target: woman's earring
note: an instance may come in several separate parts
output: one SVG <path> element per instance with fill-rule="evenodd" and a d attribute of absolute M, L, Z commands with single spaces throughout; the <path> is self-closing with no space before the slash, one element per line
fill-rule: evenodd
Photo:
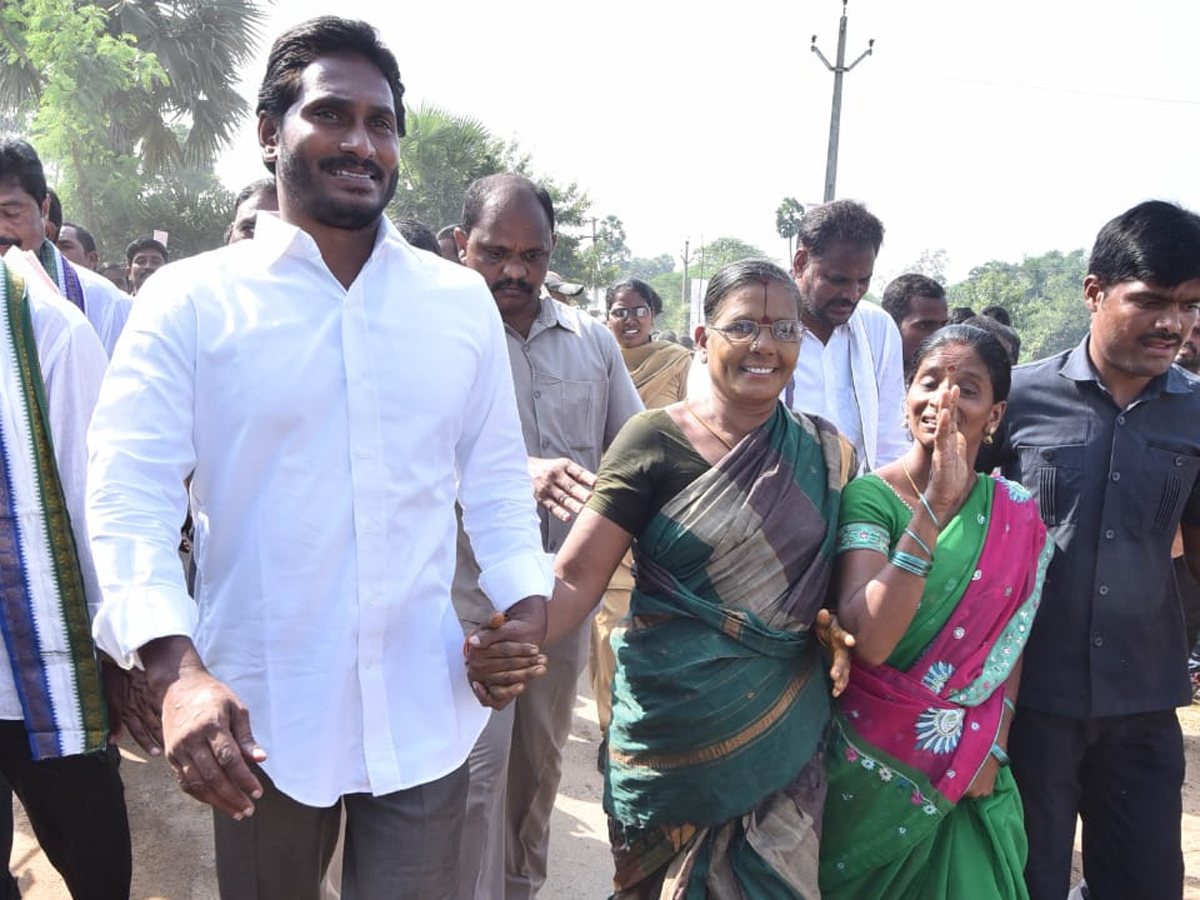
<path fill-rule="evenodd" d="M 993 437 L 992 432 L 986 432 L 983 438 L 982 443 L 986 445 L 992 445 L 994 441 L 993 442 Z"/>

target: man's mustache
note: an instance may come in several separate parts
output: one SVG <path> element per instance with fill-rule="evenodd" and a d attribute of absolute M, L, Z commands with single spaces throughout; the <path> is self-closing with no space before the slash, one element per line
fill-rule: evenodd
<path fill-rule="evenodd" d="M 0 235 L 0 249 L 5 250 L 12 246 L 15 246 L 19 248 L 22 246 L 22 240 L 18 237 Z"/>
<path fill-rule="evenodd" d="M 534 287 L 528 282 L 521 279 L 503 279 L 490 285 L 490 290 L 494 293 L 503 290 L 518 290 L 532 296 L 536 293 Z"/>
<path fill-rule="evenodd" d="M 384 180 L 384 173 L 380 166 L 370 160 L 357 158 L 352 156 L 342 156 L 324 159 L 318 164 L 320 169 L 328 173 L 343 169 L 353 171 L 366 171 L 373 178 L 380 181 Z"/>

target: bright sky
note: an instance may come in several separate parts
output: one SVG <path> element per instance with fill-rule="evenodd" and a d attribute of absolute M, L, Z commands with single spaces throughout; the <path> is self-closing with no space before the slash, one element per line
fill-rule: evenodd
<path fill-rule="evenodd" d="M 898 275 L 926 249 L 946 249 L 952 281 L 982 262 L 1088 247 L 1103 222 L 1143 199 L 1160 196 L 1199 210 L 1200 82 L 1193 69 L 1200 10 L 1197 0 L 1013 0 L 988 4 L 951 0 L 848 0 L 847 64 L 875 40 L 875 52 L 845 76 L 836 196 L 864 200 L 888 230 L 876 276 Z M 478 119 L 501 139 L 516 138 L 538 172 L 582 184 L 593 201 L 593 215 L 621 217 L 634 256 L 679 255 L 685 245 L 729 235 L 749 242 L 784 260 L 787 244 L 775 233 L 774 211 L 785 196 L 818 203 L 823 193 L 833 76 L 809 49 L 812 34 L 826 57 L 835 61 L 841 0 L 740 0 L 735 4 L 683 4 L 623 0 L 587 5 L 550 0 L 397 4 L 341 0 L 336 13 L 372 21 L 397 55 L 410 104 L 426 102 Z M 256 94 L 269 42 L 288 25 L 330 11 L 328 0 L 288 0 L 273 7 L 262 52 L 244 77 L 247 97 Z M 263 174 L 251 121 L 217 168 L 232 190 Z"/>

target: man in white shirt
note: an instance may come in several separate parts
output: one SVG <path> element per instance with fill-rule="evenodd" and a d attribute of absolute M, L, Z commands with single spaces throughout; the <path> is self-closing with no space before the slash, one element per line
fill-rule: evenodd
<path fill-rule="evenodd" d="M 840 200 L 807 211 L 801 223 L 793 265 L 794 278 L 801 291 L 804 332 L 792 385 L 785 392 L 785 400 L 796 410 L 817 414 L 833 422 L 855 444 L 862 471 L 873 470 L 900 457 L 910 444 L 903 427 L 903 363 L 901 335 L 891 317 L 878 306 L 859 303 L 868 290 L 883 236 L 883 224 L 856 201 Z"/>
<path fill-rule="evenodd" d="M 94 627 L 98 643 L 125 665 L 143 664 L 162 705 L 165 751 L 184 790 L 214 807 L 218 876 L 223 900 L 261 897 L 315 900 L 345 810 L 342 898 L 441 898 L 453 890 L 467 781 L 466 757 L 487 719 L 464 675 L 461 630 L 450 603 L 457 499 L 482 568 L 481 584 L 515 641 L 537 642 L 552 574 L 541 547 L 499 314 L 478 275 L 408 246 L 382 214 L 396 188 L 403 90 L 395 60 L 368 24 L 324 16 L 289 29 L 272 47 L 257 105 L 263 160 L 279 181 L 279 215 L 259 215 L 254 239 L 166 266 L 147 283 L 106 377 L 90 434 L 88 519 L 104 600 Z M 196 601 L 188 598 L 175 548 L 189 474 L 195 519 Z"/>
<path fill-rule="evenodd" d="M 85 433 L 107 360 L 98 339 L 82 315 L 59 296 L 34 259 L 12 250 L 0 264 L 0 507 L 0 778 L 5 812 L 0 818 L 0 898 L 19 897 L 18 889 L 7 868 L 13 837 L 9 785 L 21 800 L 46 855 L 64 879 L 72 897 L 128 900 L 131 871 L 130 839 L 116 746 L 109 743 L 100 670 L 87 629 L 101 598 L 88 548 L 83 512 L 87 458 Z"/>
<path fill-rule="evenodd" d="M 0 140 L 0 254 L 12 244 L 33 252 L 62 295 L 80 310 L 92 325 L 109 356 L 129 314 L 131 299 L 105 278 L 86 268 L 73 265 L 46 235 L 46 222 L 50 201 L 42 164 L 34 148 L 24 140 L 8 137 Z"/>

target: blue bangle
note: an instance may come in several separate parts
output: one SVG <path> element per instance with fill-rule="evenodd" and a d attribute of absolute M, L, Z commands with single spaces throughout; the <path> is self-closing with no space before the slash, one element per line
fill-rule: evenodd
<path fill-rule="evenodd" d="M 1006 708 L 1015 715 L 1015 705 L 1011 698 L 1006 695 L 1003 698 L 1003 703 Z"/>
<path fill-rule="evenodd" d="M 1010 759 L 1007 753 L 997 744 L 994 743 L 990 751 L 990 755 L 995 758 L 1000 767 L 1008 767 L 1010 764 Z"/>
<path fill-rule="evenodd" d="M 893 550 L 889 557 L 889 563 L 920 578 L 927 578 L 931 570 L 930 562 L 902 551 Z"/>
<path fill-rule="evenodd" d="M 942 527 L 940 521 L 934 513 L 927 499 L 923 493 L 917 495 L 919 500 L 935 526 L 940 531 Z"/>
<path fill-rule="evenodd" d="M 922 540 L 918 535 L 909 528 L 906 527 L 904 533 L 906 535 L 912 539 L 921 549 L 925 551 L 931 562 L 933 557 L 933 552 L 930 548 L 927 543 Z"/>

